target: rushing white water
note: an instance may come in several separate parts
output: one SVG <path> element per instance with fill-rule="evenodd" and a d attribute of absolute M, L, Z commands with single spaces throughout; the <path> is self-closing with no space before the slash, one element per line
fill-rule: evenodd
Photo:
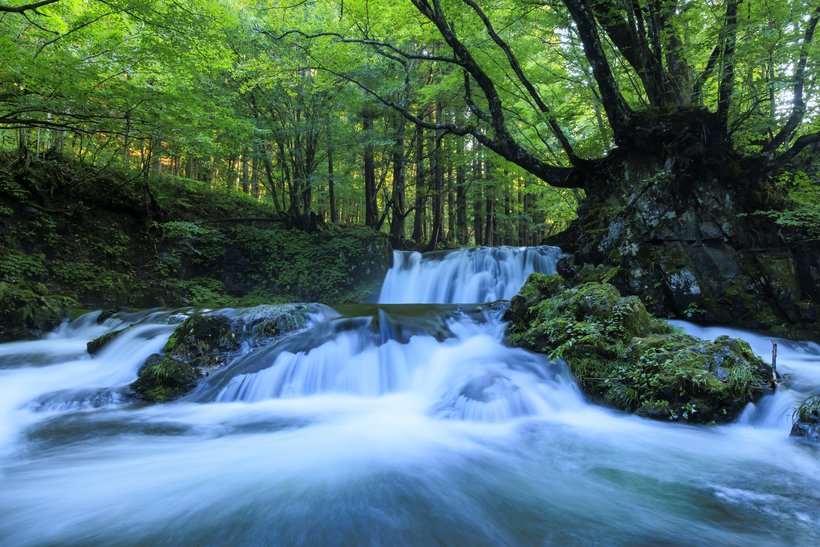
<path fill-rule="evenodd" d="M 555 266 L 561 253 L 560 249 L 553 247 L 534 247 L 528 248 L 506 247 L 463 249 L 423 255 L 417 252 L 394 252 L 394 265 L 385 278 L 379 301 L 385 303 L 479 303 L 510 299 L 515 295 L 531 273 L 556 273 Z"/>
<path fill-rule="evenodd" d="M 496 306 L 378 305 L 347 308 L 317 316 L 314 325 L 268 346 L 250 348 L 182 402 L 144 407 L 129 402 L 126 388 L 147 356 L 164 346 L 175 318 L 166 314 L 116 316 L 99 326 L 90 315 L 41 341 L 0 345 L 0 545 L 155 545 L 331 545 L 370 544 L 521 545 L 540 544 L 808 545 L 820 543 L 820 466 L 817 448 L 789 439 L 789 415 L 799 395 L 820 389 L 820 346 L 780 341 L 779 369 L 790 376 L 789 387 L 749 409 L 738 424 L 712 428 L 664 424 L 627 416 L 585 403 L 563 367 L 501 343 L 503 328 Z M 399 255 L 381 297 L 387 302 L 414 300 L 489 302 L 515 293 L 530 271 L 553 271 L 557 249 L 461 251 L 424 258 Z M 743 337 L 765 358 L 771 341 L 753 333 L 679 323 L 687 332 L 707 338 L 725 334 Z M 92 357 L 83 351 L 87 340 L 128 323 L 138 324 Z M 476 263 L 504 279 L 484 278 Z"/>

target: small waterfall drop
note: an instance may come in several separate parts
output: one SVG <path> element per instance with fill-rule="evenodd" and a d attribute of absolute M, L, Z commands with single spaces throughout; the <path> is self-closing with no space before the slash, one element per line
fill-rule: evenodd
<path fill-rule="evenodd" d="M 214 388 L 201 390 L 215 401 L 230 402 L 345 394 L 360 397 L 381 397 L 399 394 L 414 398 L 428 413 L 446 418 L 491 422 L 498 422 L 581 405 L 582 398 L 563 366 L 502 344 L 503 328 L 497 309 L 479 310 L 475 305 L 513 297 L 532 272 L 554 273 L 561 250 L 551 247 L 519 248 L 515 247 L 465 249 L 427 254 L 395 252 L 394 265 L 386 277 L 379 305 L 366 316 L 336 318 L 309 332 L 298 334 L 263 355 L 249 354 L 207 383 L 219 389 L 213 397 Z M 438 308 L 434 305 L 473 305 L 473 314 L 454 308 Z M 441 318 L 436 328 L 424 316 L 432 311 Z"/>
<path fill-rule="evenodd" d="M 502 247 L 486 248 L 482 247 L 422 254 L 415 252 L 394 251 L 394 266 L 387 274 L 379 298 L 379 303 L 458 304 L 483 303 L 499 300 L 508 300 L 516 294 L 531 273 L 556 273 L 556 265 L 562 251 L 555 247 Z"/>

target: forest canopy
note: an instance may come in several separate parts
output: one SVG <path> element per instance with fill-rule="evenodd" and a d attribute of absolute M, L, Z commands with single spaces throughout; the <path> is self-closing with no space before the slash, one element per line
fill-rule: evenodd
<path fill-rule="evenodd" d="M 595 182 L 606 158 L 616 151 L 660 159 L 661 165 L 687 164 L 698 145 L 728 156 L 762 160 L 767 175 L 782 177 L 783 165 L 817 144 L 820 127 L 816 89 L 817 44 L 814 38 L 820 7 L 807 0 L 630 0 L 497 1 L 455 0 L 316 0 L 272 2 L 249 0 L 57 0 L 34 2 L 4 0 L 0 5 L 0 130 L 2 146 L 23 159 L 67 154 L 101 169 L 118 164 L 155 174 L 182 176 L 236 189 L 272 202 L 282 214 L 302 222 L 358 222 L 390 233 L 395 243 L 430 249 L 442 244 L 531 244 L 566 227 L 584 193 L 603 191 Z M 789 179 L 800 192 L 813 183 L 803 175 Z"/>

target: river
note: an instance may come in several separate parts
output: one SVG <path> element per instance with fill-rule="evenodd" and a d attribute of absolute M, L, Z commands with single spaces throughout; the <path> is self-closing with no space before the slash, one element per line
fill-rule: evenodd
<path fill-rule="evenodd" d="M 174 403 L 149 406 L 133 403 L 126 389 L 147 357 L 160 350 L 186 311 L 157 310 L 118 314 L 98 324 L 99 312 L 85 315 L 41 340 L 0 344 L 0 545 L 587 545 L 820 545 L 820 450 L 790 438 L 791 412 L 803 394 L 820 391 L 820 345 L 779 340 L 778 369 L 791 377 L 788 386 L 747 409 L 737 424 L 709 427 L 658 423 L 587 404 L 566 366 L 503 344 L 502 310 L 486 303 L 513 297 L 531 271 L 554 272 L 558 248 L 475 249 L 425 255 L 397 253 L 377 305 L 319 306 L 306 327 L 269 346 L 249 347 L 187 397 Z M 746 339 L 761 356 L 768 358 L 770 339 L 750 332 L 676 322 L 685 332 L 709 339 L 726 333 Z M 85 351 L 88 340 L 129 324 L 136 324 L 93 357 Z"/>

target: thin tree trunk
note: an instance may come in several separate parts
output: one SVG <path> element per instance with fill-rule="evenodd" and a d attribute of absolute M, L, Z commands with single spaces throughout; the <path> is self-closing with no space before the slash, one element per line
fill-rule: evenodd
<path fill-rule="evenodd" d="M 415 180 L 415 208 L 413 234 L 412 238 L 417 245 L 420 245 L 424 237 L 425 213 L 425 181 L 424 158 L 424 140 L 423 129 L 419 126 L 416 127 Z"/>
<path fill-rule="evenodd" d="M 328 149 L 327 161 L 328 177 L 328 193 L 330 217 L 330 222 L 334 223 L 338 222 L 338 217 L 336 205 L 335 189 L 334 170 L 333 149 L 332 147 Z"/>
<path fill-rule="evenodd" d="M 365 200 L 365 225 L 373 228 L 377 227 L 379 219 L 378 214 L 375 167 L 373 147 L 371 143 L 373 127 L 373 116 L 370 111 L 366 110 L 362 112 L 363 122 L 363 129 L 368 140 L 364 148 L 364 156 L 363 160 L 364 164 Z"/>
<path fill-rule="evenodd" d="M 433 185 L 433 193 L 432 200 L 433 210 L 431 236 L 426 249 L 433 250 L 442 238 L 443 218 L 443 207 L 444 175 L 442 145 L 442 139 L 440 133 L 436 132 L 432 137 L 433 141 L 433 154 L 431 158 L 431 169 Z M 442 105 L 437 101 L 435 111 L 435 123 L 441 123 L 442 119 Z"/>
<path fill-rule="evenodd" d="M 242 191 L 246 194 L 250 194 L 250 163 L 249 158 L 247 154 L 243 154 L 241 160 L 241 175 Z"/>
<path fill-rule="evenodd" d="M 391 194 L 392 210 L 392 215 L 390 225 L 390 234 L 391 238 L 394 242 L 399 243 L 405 238 L 405 203 L 406 195 L 405 186 L 406 182 L 404 132 L 405 126 L 405 121 L 403 117 L 397 115 L 396 140 L 392 151 L 393 179 L 393 185 Z"/>

